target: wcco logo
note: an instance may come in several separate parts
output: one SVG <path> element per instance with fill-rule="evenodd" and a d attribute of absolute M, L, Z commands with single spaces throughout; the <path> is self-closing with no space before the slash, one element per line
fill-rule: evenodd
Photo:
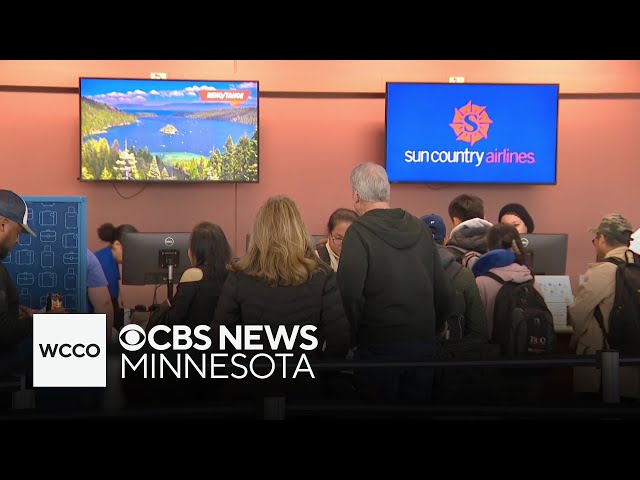
<path fill-rule="evenodd" d="M 95 344 L 86 345 L 82 344 L 71 345 L 69 344 L 53 344 L 55 345 L 47 344 L 45 345 L 41 344 L 39 346 L 43 357 L 47 357 L 49 356 L 53 358 L 58 354 L 62 357 L 68 358 L 72 356 L 80 358 L 87 356 L 93 358 L 97 357 L 100 353 L 100 347 Z"/>
<path fill-rule="evenodd" d="M 33 387 L 106 387 L 106 314 L 35 314 L 34 318 L 33 349 Z"/>

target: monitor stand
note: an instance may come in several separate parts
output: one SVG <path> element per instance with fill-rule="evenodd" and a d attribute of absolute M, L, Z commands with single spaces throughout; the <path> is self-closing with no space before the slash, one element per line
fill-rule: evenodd
<path fill-rule="evenodd" d="M 167 297 L 170 304 L 172 303 L 173 299 L 173 265 L 169 264 L 168 267 L 167 288 Z"/>
<path fill-rule="evenodd" d="M 180 254 L 179 250 L 173 249 L 169 250 L 163 249 L 159 251 L 159 264 L 160 268 L 167 268 L 168 272 L 167 279 L 167 298 L 170 304 L 172 303 L 173 299 L 173 271 L 174 267 L 179 267 Z"/>

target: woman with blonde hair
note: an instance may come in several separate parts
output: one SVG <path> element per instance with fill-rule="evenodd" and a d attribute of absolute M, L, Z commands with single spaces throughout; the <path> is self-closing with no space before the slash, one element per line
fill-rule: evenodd
<path fill-rule="evenodd" d="M 229 271 L 214 317 L 213 330 L 215 335 L 221 324 L 228 327 L 239 325 L 269 325 L 274 331 L 281 325 L 286 326 L 289 334 L 295 325 L 314 325 L 318 346 L 313 352 L 304 352 L 310 361 L 322 355 L 344 359 L 348 351 L 350 334 L 349 327 L 338 288 L 335 272 L 318 258 L 311 238 L 296 205 L 290 198 L 283 196 L 269 197 L 257 213 L 248 250 L 245 256 L 230 264 Z M 303 351 L 299 348 L 301 340 L 298 336 L 295 343 L 294 356 Z M 270 343 L 263 333 L 260 342 L 267 349 Z M 296 360 L 288 360 L 288 365 Z M 306 377 L 306 373 L 298 376 Z"/>

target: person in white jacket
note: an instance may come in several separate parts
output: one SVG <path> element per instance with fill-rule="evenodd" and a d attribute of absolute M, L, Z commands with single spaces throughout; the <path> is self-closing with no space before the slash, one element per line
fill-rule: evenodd
<path fill-rule="evenodd" d="M 631 242 L 629 247 L 632 252 L 637 255 L 640 255 L 640 229 L 637 229 L 631 236 Z"/>

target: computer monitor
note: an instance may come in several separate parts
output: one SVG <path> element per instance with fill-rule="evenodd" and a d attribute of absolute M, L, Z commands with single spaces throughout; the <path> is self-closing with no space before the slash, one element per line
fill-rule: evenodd
<path fill-rule="evenodd" d="M 526 258 L 527 264 L 534 275 L 565 275 L 568 244 L 568 234 L 537 234 L 521 234 L 522 242 L 526 252 Z"/>
<path fill-rule="evenodd" d="M 173 262 L 173 272 L 172 277 L 173 283 L 177 284 L 183 272 L 190 267 L 188 252 L 191 232 L 140 232 L 123 234 L 121 242 L 123 247 L 122 283 L 126 285 L 156 285 L 167 283 L 169 270 L 165 264 Z"/>

